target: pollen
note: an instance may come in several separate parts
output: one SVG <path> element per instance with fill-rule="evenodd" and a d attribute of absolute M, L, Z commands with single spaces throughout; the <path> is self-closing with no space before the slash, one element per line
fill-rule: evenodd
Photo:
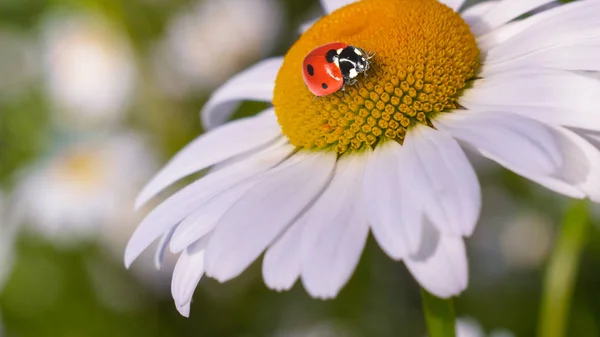
<path fill-rule="evenodd" d="M 273 103 L 282 130 L 292 144 L 300 148 L 335 151 L 340 154 L 349 151 L 357 151 L 376 146 L 380 141 L 393 140 L 402 143 L 407 132 L 417 124 L 431 125 L 431 121 L 438 113 L 455 110 L 461 92 L 474 77 L 479 66 L 479 50 L 474 36 L 460 15 L 436 0 L 362 0 L 342 8 L 322 18 L 300 37 L 287 53 L 276 79 Z M 367 76 L 359 75 L 357 84 L 347 86 L 344 94 L 340 91 L 323 97 L 316 97 L 307 89 L 302 76 L 302 64 L 305 57 L 315 48 L 331 42 L 343 42 L 374 54 Z"/>

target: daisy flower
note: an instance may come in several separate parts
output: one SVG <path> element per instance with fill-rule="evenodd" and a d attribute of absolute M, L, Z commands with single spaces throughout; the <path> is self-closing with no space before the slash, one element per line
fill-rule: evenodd
<path fill-rule="evenodd" d="M 456 337 L 487 337 L 485 336 L 493 337 L 514 337 L 515 335 L 511 332 L 507 330 L 503 329 L 494 330 L 488 334 L 485 333 L 481 325 L 475 320 L 471 318 L 466 317 L 457 319 L 456 324 Z"/>
<path fill-rule="evenodd" d="M 160 85 L 166 90 L 174 94 L 213 89 L 245 65 L 264 57 L 274 46 L 282 25 L 282 15 L 279 2 L 272 0 L 257 0 L 253 1 L 239 0 L 222 1 L 218 0 L 196 2 L 192 7 L 183 9 L 167 26 L 165 38 L 157 44 L 154 64 Z"/>
<path fill-rule="evenodd" d="M 23 172 L 15 192 L 15 203 L 23 215 L 20 221 L 28 224 L 36 232 L 54 241 L 67 246 L 99 236 L 101 227 L 113 224 L 123 227 L 135 220 L 127 210 L 128 206 L 133 204 L 136 192 L 155 166 L 154 158 L 141 137 L 132 133 L 115 134 L 110 138 L 102 138 L 84 141 L 64 147 L 44 161 L 35 164 Z"/>
<path fill-rule="evenodd" d="M 45 89 L 55 110 L 56 123 L 61 126 L 66 125 L 75 128 L 90 128 L 99 126 L 113 126 L 122 121 L 131 100 L 137 79 L 137 71 L 133 51 L 126 38 L 100 16 L 84 13 L 65 11 L 52 14 L 45 18 L 42 29 L 41 49 Z"/>
<path fill-rule="evenodd" d="M 600 36 L 600 2 L 587 0 L 542 10 L 551 0 L 506 0 L 485 2 L 462 10 L 464 0 L 321 0 L 327 14 L 305 31 L 284 57 L 268 59 L 234 77 L 215 92 L 202 111 L 203 123 L 212 130 L 193 141 L 171 160 L 142 191 L 137 201 L 139 206 L 176 181 L 192 173 L 212 167 L 208 174 L 172 195 L 148 214 L 131 238 L 124 255 L 128 267 L 151 242 L 162 236 L 159 258 L 166 248 L 180 255 L 172 278 L 172 292 L 178 311 L 187 316 L 193 292 L 203 274 L 224 282 L 237 276 L 264 253 L 262 268 L 265 285 L 276 290 L 289 290 L 299 279 L 311 297 L 334 298 L 352 275 L 370 232 L 389 257 L 402 261 L 423 288 L 444 299 L 461 293 L 468 284 L 467 258 L 463 238 L 472 235 L 481 207 L 480 187 L 475 173 L 461 146 L 465 146 L 528 179 L 570 197 L 600 200 L 600 152 L 590 143 L 599 141 L 600 120 L 595 103 L 600 94 L 600 82 L 592 76 L 600 69 L 597 61 Z M 344 96 L 338 93 L 316 98 L 303 83 L 302 66 L 305 56 L 315 48 L 330 42 L 344 42 L 375 54 L 367 77 L 360 77 L 357 85 L 347 87 Z M 274 106 L 254 117 L 224 123 L 241 100 L 271 101 Z M 539 12 L 524 19 L 516 20 L 535 10 Z"/>

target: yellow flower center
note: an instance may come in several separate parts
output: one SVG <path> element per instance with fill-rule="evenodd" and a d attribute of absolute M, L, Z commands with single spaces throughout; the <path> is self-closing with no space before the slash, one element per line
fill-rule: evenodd
<path fill-rule="evenodd" d="M 68 182 L 72 188 L 82 192 L 94 192 L 106 179 L 107 168 L 100 154 L 96 152 L 90 152 L 89 148 L 82 147 L 65 154 L 60 160 L 57 167 L 57 178 Z"/>
<path fill-rule="evenodd" d="M 293 145 L 303 148 L 331 150 L 340 153 L 375 146 L 380 140 L 389 139 L 402 143 L 408 129 L 418 123 L 432 126 L 430 121 L 438 113 L 456 108 L 461 90 L 474 75 L 479 65 L 479 51 L 475 39 L 468 26 L 457 12 L 435 0 L 362 0 L 342 8 L 321 19 L 299 38 L 286 55 L 276 80 L 273 104 L 283 132 Z M 304 58 L 315 48 L 331 42 L 342 42 L 375 53 L 366 77 L 359 75 L 357 84 L 347 87 L 344 95 L 340 92 L 317 98 L 311 93 L 303 82 L 302 65 Z"/>

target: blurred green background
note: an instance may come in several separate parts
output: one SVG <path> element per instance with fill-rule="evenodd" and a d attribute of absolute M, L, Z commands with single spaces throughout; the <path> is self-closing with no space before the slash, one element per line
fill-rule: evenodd
<path fill-rule="evenodd" d="M 130 271 L 123 268 L 122 255 L 126 241 L 145 211 L 133 214 L 132 201 L 140 187 L 175 152 L 202 132 L 198 113 L 211 92 L 232 75 L 263 58 L 283 54 L 296 38 L 298 25 L 321 14 L 318 1 L 274 0 L 0 0 L 0 233 L 0 336 L 120 337 L 149 336 L 426 336 L 418 287 L 402 264 L 388 259 L 371 238 L 355 274 L 335 301 L 312 300 L 298 283 L 290 292 L 278 293 L 265 288 L 257 262 L 239 278 L 225 284 L 203 278 L 195 294 L 190 319 L 178 315 L 170 295 L 170 272 L 174 258 L 160 271 L 153 269 L 151 252 L 143 256 Z M 483 190 L 483 212 L 475 235 L 467 240 L 470 260 L 470 287 L 456 302 L 458 316 L 475 318 L 487 332 L 503 327 L 518 336 L 534 336 L 544 267 L 568 201 L 507 171 L 490 162 L 473 156 Z M 596 226 L 588 235 L 571 311 L 568 336 L 600 336 L 600 237 Z M 243 103 L 235 118 L 258 112 L 267 105 L 260 103 Z"/>

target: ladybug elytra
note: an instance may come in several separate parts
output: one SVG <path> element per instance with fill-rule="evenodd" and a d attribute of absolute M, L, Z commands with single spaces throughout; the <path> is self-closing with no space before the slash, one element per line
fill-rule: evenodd
<path fill-rule="evenodd" d="M 306 85 L 311 92 L 317 96 L 325 96 L 334 93 L 341 89 L 344 90 L 346 85 L 354 85 L 357 81 L 357 76 L 361 73 L 366 74 L 370 67 L 370 59 L 375 55 L 368 55 L 363 49 L 340 42 L 335 42 L 320 46 L 311 51 L 305 58 L 303 62 L 303 78 Z"/>

